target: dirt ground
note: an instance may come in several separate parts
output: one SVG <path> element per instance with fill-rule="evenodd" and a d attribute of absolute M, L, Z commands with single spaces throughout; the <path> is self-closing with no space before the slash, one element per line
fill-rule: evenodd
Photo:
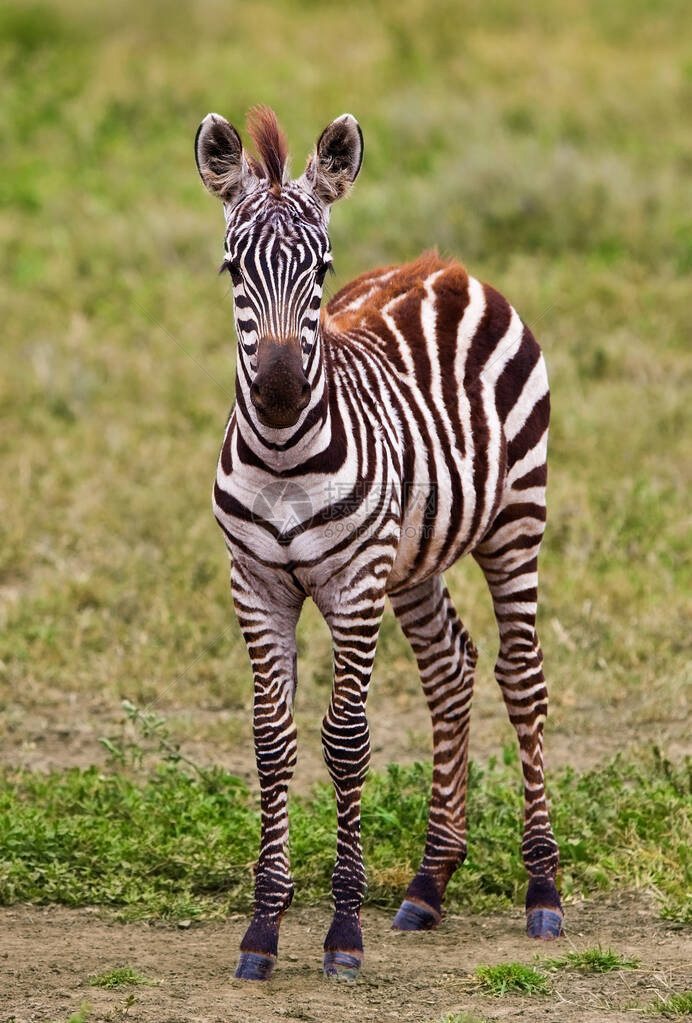
<path fill-rule="evenodd" d="M 578 903 L 567 907 L 566 937 L 547 946 L 531 942 L 523 934 L 523 913 L 446 919 L 436 933 L 402 934 L 390 931 L 390 915 L 372 909 L 364 913 L 366 959 L 360 979 L 355 984 L 327 981 L 321 973 L 321 945 L 329 920 L 326 909 L 293 909 L 282 924 L 280 958 L 271 981 L 266 985 L 233 980 L 236 951 L 246 921 L 242 918 L 196 924 L 184 930 L 138 923 L 118 924 L 94 910 L 17 906 L 0 911 L 2 931 L 0 1014 L 1 1023 L 39 1023 L 65 1020 L 85 1002 L 91 1006 L 90 1023 L 127 1019 L 153 1023 L 256 1023 L 281 1019 L 321 1021 L 436 1021 L 449 1012 L 469 1011 L 486 1020 L 524 1019 L 552 1023 L 621 1023 L 646 1018 L 646 1011 L 673 992 L 692 987 L 692 936 L 658 918 L 653 900 L 642 894 Z M 470 974 L 476 966 L 516 960 L 533 965 L 537 957 L 600 944 L 642 961 L 639 970 L 585 976 L 572 970 L 556 972 L 551 995 L 490 997 L 479 992 Z M 126 964 L 153 981 L 151 985 L 110 991 L 88 986 L 90 976 Z"/>

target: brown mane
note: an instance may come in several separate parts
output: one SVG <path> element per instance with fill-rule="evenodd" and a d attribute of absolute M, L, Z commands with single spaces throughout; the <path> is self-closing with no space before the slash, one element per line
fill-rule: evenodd
<path fill-rule="evenodd" d="M 454 261 L 440 257 L 436 250 L 424 252 L 415 260 L 407 264 L 384 267 L 369 271 L 351 281 L 336 294 L 321 311 L 322 324 L 330 329 L 343 332 L 363 323 L 371 316 L 379 317 L 383 307 L 395 298 L 422 290 L 424 280 L 436 271 L 453 269 L 455 280 L 459 278 L 459 287 L 463 287 L 467 275 L 463 267 Z"/>
<path fill-rule="evenodd" d="M 278 123 L 275 113 L 269 106 L 259 105 L 249 111 L 247 121 L 247 129 L 257 151 L 258 158 L 250 157 L 252 168 L 255 173 L 267 178 L 276 195 L 280 192 L 288 154 L 286 138 Z"/>

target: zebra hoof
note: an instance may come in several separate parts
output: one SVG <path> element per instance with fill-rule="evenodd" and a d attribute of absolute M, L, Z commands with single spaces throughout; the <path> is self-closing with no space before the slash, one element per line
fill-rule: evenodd
<path fill-rule="evenodd" d="M 412 901 L 405 899 L 402 903 L 392 923 L 392 929 L 400 931 L 416 931 L 431 930 L 437 927 L 442 919 L 441 914 L 425 903 Z"/>
<path fill-rule="evenodd" d="M 559 938 L 563 932 L 562 927 L 563 915 L 558 909 L 538 908 L 528 909 L 526 915 L 527 921 L 527 934 L 530 938 L 547 941 Z"/>
<path fill-rule="evenodd" d="M 276 961 L 276 956 L 248 951 L 241 951 L 239 960 L 235 975 L 236 979 L 256 981 L 266 981 L 270 977 Z"/>
<path fill-rule="evenodd" d="M 324 972 L 326 977 L 338 980 L 355 981 L 358 976 L 362 962 L 362 953 L 357 951 L 347 952 L 339 950 L 327 950 L 324 955 Z"/>

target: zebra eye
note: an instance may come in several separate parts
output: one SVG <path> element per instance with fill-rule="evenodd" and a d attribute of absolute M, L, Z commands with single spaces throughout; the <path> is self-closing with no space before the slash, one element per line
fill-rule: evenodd
<path fill-rule="evenodd" d="M 238 266 L 233 260 L 226 258 L 219 268 L 219 273 L 222 273 L 227 270 L 230 274 L 233 284 L 236 285 L 240 283 L 242 279 L 242 275 Z"/>
<path fill-rule="evenodd" d="M 329 270 L 332 270 L 332 266 L 331 261 L 322 263 L 317 269 L 316 274 L 316 280 L 319 284 L 323 283 L 326 275 Z"/>

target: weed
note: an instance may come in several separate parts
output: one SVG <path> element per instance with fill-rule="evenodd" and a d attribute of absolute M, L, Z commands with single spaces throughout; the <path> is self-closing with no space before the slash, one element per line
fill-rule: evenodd
<path fill-rule="evenodd" d="M 125 987 L 145 985 L 151 984 L 151 981 L 131 967 L 121 967 L 108 970 L 96 976 L 90 978 L 88 982 L 90 986 L 108 989 L 115 989 Z"/>
<path fill-rule="evenodd" d="M 492 995 L 500 997 L 509 994 L 517 993 L 531 996 L 548 994 L 551 987 L 549 979 L 545 974 L 535 968 L 515 962 L 490 966 L 480 966 L 475 969 L 474 974 L 481 988 Z"/>
<path fill-rule="evenodd" d="M 138 1001 L 137 997 L 134 994 L 130 993 L 125 998 L 122 1004 L 115 1005 L 112 1011 L 111 1018 L 115 1020 L 129 1018 L 129 1011 Z"/>
<path fill-rule="evenodd" d="M 640 964 L 638 959 L 629 959 L 619 955 L 610 948 L 603 949 L 600 945 L 579 951 L 570 951 L 560 957 L 540 960 L 540 965 L 550 970 L 569 969 L 575 969 L 585 973 L 605 973 L 620 970 L 633 970 L 638 968 Z"/>
<path fill-rule="evenodd" d="M 692 991 L 684 991 L 670 996 L 658 1005 L 654 1007 L 653 1012 L 657 1013 L 669 1018 L 680 1018 L 692 1015 Z"/>
<path fill-rule="evenodd" d="M 88 1002 L 84 1002 L 77 1011 L 70 1016 L 64 1023 L 88 1023 L 92 1011 L 92 1007 Z"/>
<path fill-rule="evenodd" d="M 172 741 L 165 717 L 149 709 L 142 709 L 127 698 L 120 703 L 126 715 L 121 721 L 119 735 L 108 737 L 102 736 L 99 740 L 107 752 L 111 766 L 140 770 L 147 760 L 161 761 L 169 765 L 185 764 L 204 779 L 207 775 L 205 770 L 190 758 L 182 754 L 178 743 Z"/>

